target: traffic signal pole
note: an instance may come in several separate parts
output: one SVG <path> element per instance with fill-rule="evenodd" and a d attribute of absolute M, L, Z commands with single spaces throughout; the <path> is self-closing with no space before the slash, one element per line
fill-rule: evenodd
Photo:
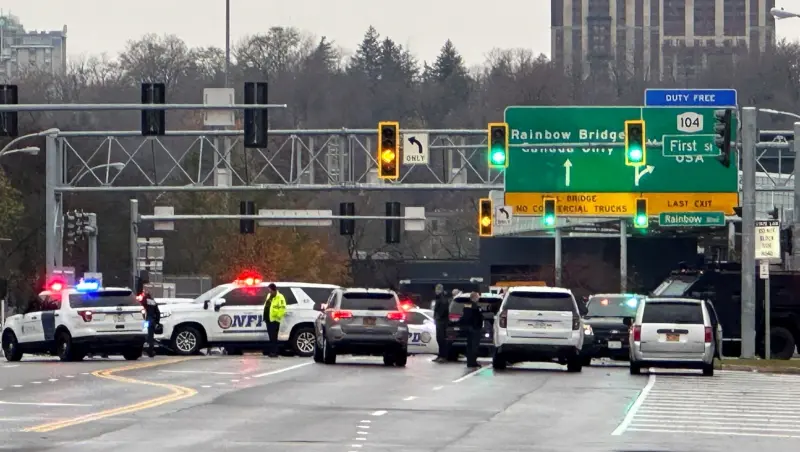
<path fill-rule="evenodd" d="M 756 309 L 756 299 L 755 272 L 756 268 L 755 249 L 756 193 L 756 144 L 758 140 L 757 121 L 757 109 L 753 107 L 743 107 L 741 115 L 741 137 L 742 141 L 741 152 L 742 182 L 742 235 L 741 286 L 741 357 L 745 359 L 752 359 L 755 355 Z"/>
<path fill-rule="evenodd" d="M 800 269 L 800 183 L 796 182 L 800 180 L 800 164 L 798 164 L 797 156 L 800 155 L 800 141 L 795 137 L 800 137 L 800 122 L 795 122 L 793 126 L 794 134 L 793 148 L 795 153 L 794 168 L 793 170 L 794 178 L 793 188 L 794 202 L 792 221 L 792 236 L 791 252 L 792 254 L 791 267 L 794 271 Z"/>
<path fill-rule="evenodd" d="M 627 254 L 627 220 L 623 218 L 620 222 L 620 291 L 623 293 L 627 292 L 627 285 L 628 273 L 627 269 L 628 265 Z"/>

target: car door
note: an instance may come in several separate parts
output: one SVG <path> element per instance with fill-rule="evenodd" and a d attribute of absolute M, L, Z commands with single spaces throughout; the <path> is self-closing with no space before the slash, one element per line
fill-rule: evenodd
<path fill-rule="evenodd" d="M 675 300 L 651 300 L 645 304 L 641 324 L 641 352 L 646 353 L 657 353 L 674 355 L 685 353 L 702 353 L 705 349 L 705 321 L 701 302 L 693 301 L 694 302 Z"/>
<path fill-rule="evenodd" d="M 21 325 L 21 338 L 17 339 L 22 343 L 39 343 L 44 341 L 44 334 L 41 321 L 42 310 L 49 295 L 43 294 L 36 297 L 28 306 L 26 311 L 23 315 Z"/>
<path fill-rule="evenodd" d="M 59 311 L 61 306 L 61 301 L 62 297 L 59 295 L 49 295 L 43 301 L 41 316 L 41 324 L 43 340 L 48 342 L 55 341 L 56 317 L 60 315 Z"/>
<path fill-rule="evenodd" d="M 714 333 L 715 332 L 714 336 L 715 340 L 715 357 L 722 359 L 723 330 L 722 326 L 713 303 L 710 301 L 706 301 L 705 303 L 711 322 Z"/>
<path fill-rule="evenodd" d="M 266 324 L 263 318 L 263 306 L 267 293 L 267 286 L 247 286 L 235 288 L 221 297 L 225 299 L 225 305 L 219 309 L 217 323 L 219 328 L 214 330 L 213 341 L 220 343 L 242 343 L 262 341 L 267 339 Z"/>
<path fill-rule="evenodd" d="M 280 323 L 278 338 L 281 341 L 288 341 L 292 329 L 297 323 L 301 323 L 304 319 L 311 322 L 314 318 L 313 303 L 298 287 L 279 286 L 279 290 L 284 296 L 286 303 L 286 312 L 284 318 Z"/>
<path fill-rule="evenodd" d="M 432 336 L 430 329 L 430 325 L 425 322 L 428 321 L 426 316 L 419 312 L 408 312 L 406 322 L 409 330 L 408 351 L 411 354 L 416 354 L 433 353 L 429 350 L 431 349 L 432 337 L 435 337 L 435 332 Z"/>

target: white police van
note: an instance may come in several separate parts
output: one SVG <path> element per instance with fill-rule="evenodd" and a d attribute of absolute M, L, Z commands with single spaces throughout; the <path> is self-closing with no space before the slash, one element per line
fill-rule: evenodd
<path fill-rule="evenodd" d="M 206 347 L 225 347 L 228 354 L 240 354 L 247 349 L 262 349 L 268 340 L 266 325 L 263 316 L 263 307 L 268 291 L 269 282 L 264 282 L 258 276 L 242 275 L 234 282 L 217 286 L 188 303 L 168 305 L 161 308 L 163 333 L 155 337 L 158 341 L 173 352 L 182 355 L 191 355 Z M 314 322 L 331 292 L 339 286 L 326 284 L 283 282 L 275 282 L 279 292 L 286 298 L 287 310 L 279 331 L 278 340 L 288 346 L 289 350 L 295 354 L 306 357 L 313 355 L 315 345 Z"/>
<path fill-rule="evenodd" d="M 81 361 L 88 353 L 121 354 L 128 360 L 138 360 L 142 355 L 146 334 L 144 328 L 145 312 L 132 290 L 127 288 L 101 287 L 98 281 L 82 280 L 72 288 L 61 281 L 54 281 L 48 285 L 48 290 L 41 292 L 35 302 L 28 306 L 24 313 L 7 317 L 2 336 L 2 348 L 7 361 L 20 361 L 25 353 L 49 353 L 58 357 L 63 361 Z"/>

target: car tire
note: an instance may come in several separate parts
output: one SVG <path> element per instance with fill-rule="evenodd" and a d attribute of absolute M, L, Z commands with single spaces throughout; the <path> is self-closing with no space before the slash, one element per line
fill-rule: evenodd
<path fill-rule="evenodd" d="M 588 367 L 590 367 L 592 363 L 592 358 L 589 356 L 586 356 L 582 357 L 582 365 Z"/>
<path fill-rule="evenodd" d="M 336 363 L 336 353 L 335 351 L 326 338 L 323 338 L 323 360 L 324 364 L 332 365 Z"/>
<path fill-rule="evenodd" d="M 56 353 L 60 360 L 66 362 L 75 361 L 76 355 L 71 336 L 68 332 L 64 331 L 57 335 L 56 340 Z"/>
<path fill-rule="evenodd" d="M 397 356 L 396 354 L 395 361 L 395 366 L 400 367 L 406 367 L 408 359 L 408 354 L 407 350 L 401 350 Z"/>
<path fill-rule="evenodd" d="M 314 329 L 310 327 L 300 327 L 295 330 L 290 339 L 292 350 L 297 356 L 304 357 L 312 357 L 316 348 L 315 343 L 316 341 Z"/>
<path fill-rule="evenodd" d="M 704 364 L 702 370 L 704 376 L 714 377 L 714 366 L 713 362 L 710 364 Z"/>
<path fill-rule="evenodd" d="M 783 348 L 781 350 L 777 350 L 775 353 L 771 353 L 771 357 L 774 359 L 788 360 L 792 358 L 796 350 L 796 343 L 791 331 L 783 327 L 772 327 L 770 336 L 772 345 L 779 342 L 783 344 Z"/>
<path fill-rule="evenodd" d="M 191 326 L 179 326 L 173 334 L 171 345 L 173 351 L 179 355 L 188 356 L 197 354 L 203 347 L 203 340 L 199 331 L 195 328 Z"/>
<path fill-rule="evenodd" d="M 123 354 L 124 359 L 130 361 L 135 361 L 141 358 L 143 353 L 143 347 L 133 347 L 124 351 Z"/>
<path fill-rule="evenodd" d="M 390 366 L 390 367 L 395 365 L 395 358 L 394 354 L 388 352 L 383 354 L 383 362 L 385 366 Z"/>
<path fill-rule="evenodd" d="M 507 368 L 507 364 L 508 364 L 506 360 L 502 355 L 502 354 L 495 352 L 495 353 L 492 358 L 492 363 L 493 369 L 498 370 L 504 370 Z"/>
<path fill-rule="evenodd" d="M 630 364 L 630 374 L 633 375 L 640 375 L 641 373 L 641 365 L 638 363 L 631 361 Z"/>
<path fill-rule="evenodd" d="M 577 373 L 582 372 L 583 362 L 583 358 L 579 356 L 574 356 L 567 361 L 567 371 L 571 373 Z"/>
<path fill-rule="evenodd" d="M 23 352 L 21 350 L 17 339 L 13 331 L 7 330 L 9 331 L 4 332 L 2 338 L 2 349 L 5 357 L 7 361 L 12 362 L 17 362 L 21 360 L 23 356 Z"/>
<path fill-rule="evenodd" d="M 315 348 L 313 358 L 315 363 L 322 363 L 324 362 L 323 355 L 323 350 L 321 346 L 319 346 L 319 342 L 316 342 L 316 338 L 315 341 Z"/>
<path fill-rule="evenodd" d="M 224 347 L 225 354 L 231 356 L 241 356 L 245 353 L 242 349 L 238 348 Z"/>

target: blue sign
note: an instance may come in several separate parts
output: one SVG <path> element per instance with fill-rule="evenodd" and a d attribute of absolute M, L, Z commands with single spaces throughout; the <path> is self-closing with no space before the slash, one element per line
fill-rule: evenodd
<path fill-rule="evenodd" d="M 735 107 L 738 105 L 737 100 L 737 91 L 734 89 L 645 89 L 645 106 L 660 107 Z"/>

